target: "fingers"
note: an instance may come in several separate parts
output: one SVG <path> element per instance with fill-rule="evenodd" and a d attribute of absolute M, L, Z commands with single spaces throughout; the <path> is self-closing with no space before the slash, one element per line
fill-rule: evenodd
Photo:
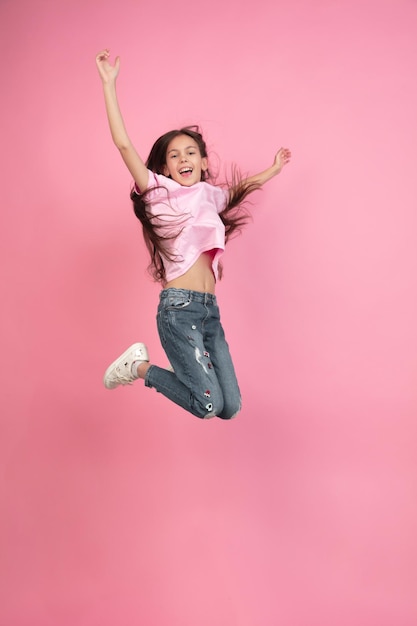
<path fill-rule="evenodd" d="M 113 66 L 109 59 L 110 55 L 110 51 L 107 47 L 99 52 L 96 56 L 96 64 L 98 68 L 100 75 L 104 82 L 108 82 L 112 80 L 115 80 L 118 75 L 120 67 L 120 57 L 116 57 L 114 64 Z"/>
<path fill-rule="evenodd" d="M 274 166 L 276 170 L 278 174 L 286 164 L 288 164 L 291 158 L 291 153 L 289 149 L 287 148 L 281 147 L 277 153 L 276 153 L 274 161 Z"/>
<path fill-rule="evenodd" d="M 287 148 L 285 148 L 281 147 L 277 154 L 277 157 L 279 157 L 282 159 L 284 163 L 288 163 L 290 161 L 291 157 L 291 151 Z"/>
<path fill-rule="evenodd" d="M 110 53 L 109 49 L 105 49 L 101 51 L 96 55 L 96 60 L 97 62 L 102 61 L 106 59 L 108 59 Z"/>

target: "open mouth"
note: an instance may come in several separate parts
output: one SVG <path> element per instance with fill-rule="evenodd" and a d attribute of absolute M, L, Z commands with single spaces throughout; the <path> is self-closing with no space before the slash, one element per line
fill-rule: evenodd
<path fill-rule="evenodd" d="M 179 170 L 180 175 L 182 176 L 186 176 L 186 177 L 191 175 L 193 170 L 192 169 L 191 167 L 184 167 Z"/>

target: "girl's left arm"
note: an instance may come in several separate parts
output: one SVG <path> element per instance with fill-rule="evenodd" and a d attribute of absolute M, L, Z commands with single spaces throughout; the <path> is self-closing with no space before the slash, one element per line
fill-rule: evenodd
<path fill-rule="evenodd" d="M 244 184 L 251 185 L 256 185 L 261 186 L 272 178 L 280 173 L 284 166 L 288 164 L 291 158 L 291 153 L 289 149 L 285 148 L 280 148 L 280 149 L 275 156 L 272 166 L 265 170 L 255 175 L 251 176 L 244 180 Z"/>

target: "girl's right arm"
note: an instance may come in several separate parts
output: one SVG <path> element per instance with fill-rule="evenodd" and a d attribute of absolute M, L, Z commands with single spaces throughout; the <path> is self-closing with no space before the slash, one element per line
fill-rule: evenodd
<path fill-rule="evenodd" d="M 116 79 L 118 75 L 120 66 L 120 60 L 117 56 L 113 67 L 109 61 L 109 50 L 105 49 L 96 56 L 96 62 L 100 76 L 102 81 L 107 115 L 113 141 L 120 153 L 128 169 L 140 190 L 143 191 L 147 188 L 149 175 L 147 167 L 137 152 L 130 140 L 125 127 L 118 102 L 116 90 Z"/>

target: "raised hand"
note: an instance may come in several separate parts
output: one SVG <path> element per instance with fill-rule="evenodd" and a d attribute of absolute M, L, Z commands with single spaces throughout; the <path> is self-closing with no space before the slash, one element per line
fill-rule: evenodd
<path fill-rule="evenodd" d="M 275 157 L 273 166 L 276 170 L 276 173 L 279 173 L 286 164 L 290 161 L 291 157 L 291 153 L 289 149 L 285 148 L 280 148 Z"/>
<path fill-rule="evenodd" d="M 120 58 L 116 57 L 114 64 L 113 66 L 109 61 L 110 52 L 109 49 L 105 49 L 96 55 L 96 64 L 101 78 L 104 83 L 108 83 L 116 80 L 120 67 Z"/>

